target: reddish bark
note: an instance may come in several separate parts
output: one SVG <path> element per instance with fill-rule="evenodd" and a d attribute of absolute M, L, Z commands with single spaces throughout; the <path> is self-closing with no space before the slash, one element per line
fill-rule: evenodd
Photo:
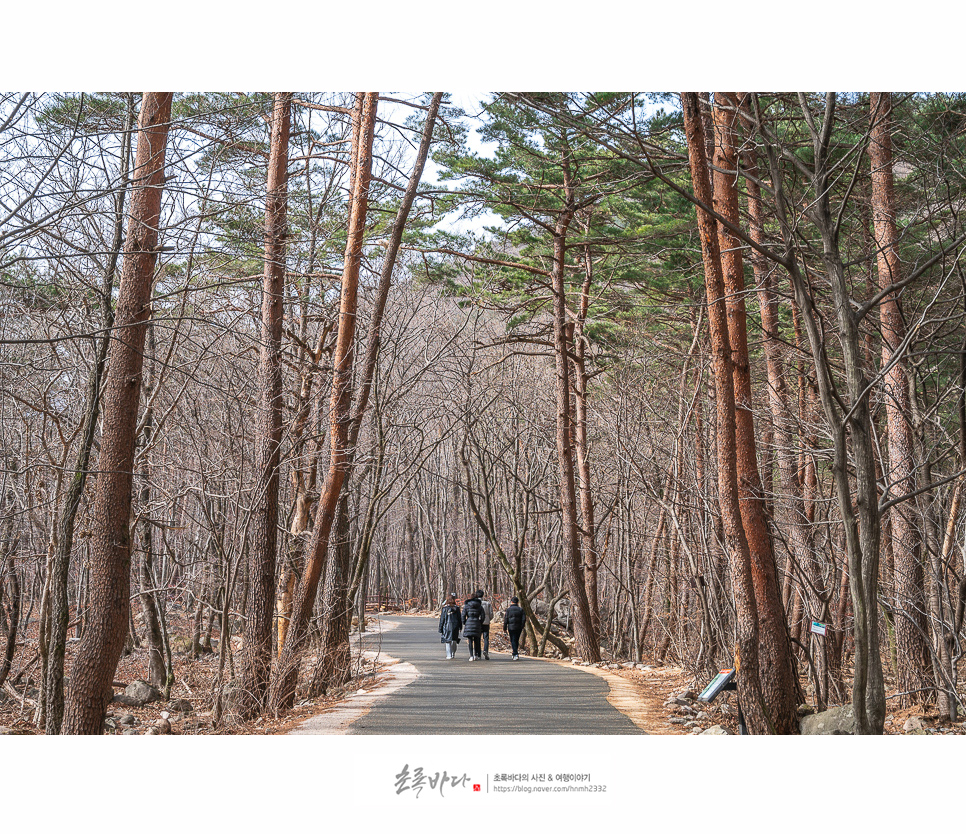
<path fill-rule="evenodd" d="M 900 704 L 906 706 L 924 701 L 928 693 L 921 691 L 933 685 L 929 671 L 929 652 L 924 636 L 926 632 L 924 578 L 920 552 L 920 537 L 914 517 L 916 502 L 909 499 L 890 508 L 896 615 L 895 625 L 899 691 L 911 693 L 900 698 Z M 879 308 L 882 339 L 881 352 L 888 433 L 888 471 L 885 479 L 891 486 L 888 499 L 915 491 L 914 441 L 909 419 L 910 401 L 904 343 L 906 335 L 898 292 L 884 296 Z M 891 93 L 871 93 L 871 130 L 869 148 L 872 170 L 872 221 L 877 253 L 878 287 L 884 292 L 902 280 L 902 269 L 897 250 L 898 238 L 894 189 L 892 141 Z"/>
<path fill-rule="evenodd" d="M 62 729 L 63 734 L 99 734 L 112 692 L 111 685 L 127 632 L 130 607 L 131 544 L 129 531 L 137 414 L 141 390 L 143 353 L 155 267 L 166 147 L 173 93 L 145 93 L 142 97 L 135 168 L 132 177 L 131 211 L 109 359 L 109 375 L 104 388 L 103 423 L 91 535 L 90 562 L 91 575 L 88 620 L 72 670 Z"/>
<path fill-rule="evenodd" d="M 329 467 L 316 512 L 312 535 L 306 548 L 305 571 L 296 590 L 286 642 L 280 654 L 271 686 L 270 703 L 275 710 L 290 706 L 295 697 L 300 653 L 327 558 L 329 538 L 341 491 L 349 466 L 349 436 L 358 285 L 368 201 L 378 93 L 370 92 L 361 96 L 355 113 L 359 126 L 353 154 L 353 186 L 341 291 L 338 333 L 333 354 L 333 374 L 330 408 L 330 450 Z"/>
<path fill-rule="evenodd" d="M 727 294 L 728 334 L 730 340 L 734 391 L 738 491 L 742 523 L 748 543 L 758 616 L 762 690 L 776 733 L 795 735 L 798 731 L 797 701 L 798 686 L 776 565 L 771 532 L 766 518 L 761 477 L 758 470 L 746 321 L 744 270 L 741 241 L 720 223 L 718 229 L 725 290 Z M 714 172 L 714 205 L 717 212 L 737 227 L 740 221 L 736 181 L 738 169 L 735 134 L 739 116 L 738 110 L 739 96 L 734 93 L 715 93 L 714 119 L 717 137 Z"/>
<path fill-rule="evenodd" d="M 381 345 L 382 325 L 397 256 L 410 211 L 415 198 L 432 142 L 433 131 L 443 93 L 435 93 L 428 110 L 416 161 L 394 221 L 380 275 L 380 281 L 371 315 L 366 350 L 362 360 L 360 378 L 353 406 L 347 444 L 346 480 L 351 476 L 359 434 L 368 405 Z M 352 547 L 350 543 L 348 506 L 344 496 L 338 508 L 334 553 L 327 566 L 323 599 L 325 613 L 322 626 L 322 659 L 316 677 L 316 685 L 324 690 L 330 685 L 344 683 L 350 676 L 349 634 L 351 623 L 350 596 L 350 580 Z M 343 494 L 348 486 L 343 483 Z"/>
<path fill-rule="evenodd" d="M 748 543 L 742 523 L 738 486 L 734 388 L 730 341 L 719 242 L 715 218 L 698 205 L 697 214 L 704 266 L 708 309 L 708 318 L 715 386 L 719 499 L 724 535 L 731 564 L 737 617 L 737 644 L 735 648 L 735 662 L 739 669 L 738 681 L 739 693 L 750 731 L 754 734 L 764 734 L 772 731 L 767 708 L 762 697 L 758 653 L 758 616 Z M 692 181 L 696 200 L 710 208 L 713 204 L 699 100 L 697 93 L 682 93 L 681 97 Z"/>

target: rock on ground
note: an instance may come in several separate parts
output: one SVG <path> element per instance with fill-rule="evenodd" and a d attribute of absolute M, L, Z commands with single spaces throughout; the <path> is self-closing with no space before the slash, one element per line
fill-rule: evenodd
<path fill-rule="evenodd" d="M 137 707 L 141 707 L 147 704 L 161 699 L 161 693 L 154 687 L 142 680 L 136 680 L 128 685 L 122 694 L 114 697 L 114 701 L 120 703 L 130 706 Z"/>
<path fill-rule="evenodd" d="M 855 731 L 855 720 L 853 707 L 849 705 L 831 709 L 817 714 L 803 717 L 800 722 L 801 735 L 853 735 Z"/>

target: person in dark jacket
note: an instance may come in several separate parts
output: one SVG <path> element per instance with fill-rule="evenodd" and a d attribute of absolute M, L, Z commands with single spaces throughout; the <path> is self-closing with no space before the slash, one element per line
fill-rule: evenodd
<path fill-rule="evenodd" d="M 482 655 L 484 660 L 489 660 L 489 648 L 490 626 L 494 616 L 494 611 L 491 603 L 485 598 L 485 594 L 483 590 L 477 590 L 476 595 L 481 603 L 484 613 L 482 632 Z"/>
<path fill-rule="evenodd" d="M 504 613 L 503 624 L 504 631 L 508 634 L 511 644 L 512 660 L 519 660 L 519 647 L 520 635 L 524 631 L 526 623 L 526 615 L 522 608 L 518 605 L 519 599 L 515 596 L 511 598 L 511 604 Z"/>
<path fill-rule="evenodd" d="M 441 642 L 445 644 L 447 653 L 447 659 L 456 659 L 456 648 L 460 639 L 460 631 L 463 624 L 460 609 L 455 594 L 451 593 L 442 607 L 439 624 L 439 632 L 441 636 Z"/>
<path fill-rule="evenodd" d="M 480 639 L 483 632 L 484 610 L 480 599 L 474 593 L 465 601 L 463 609 L 464 635 L 469 643 L 470 661 L 481 659 L 482 653 Z"/>

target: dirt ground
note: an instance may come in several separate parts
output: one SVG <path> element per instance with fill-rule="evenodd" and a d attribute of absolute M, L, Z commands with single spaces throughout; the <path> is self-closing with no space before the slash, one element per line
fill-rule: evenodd
<path fill-rule="evenodd" d="M 188 653 L 175 651 L 175 647 L 186 643 L 191 627 L 185 614 L 175 609 L 168 612 L 168 624 L 171 631 L 172 655 L 175 677 L 168 702 L 157 701 L 138 708 L 114 702 L 108 709 L 107 718 L 116 725 L 105 730 L 108 735 L 122 734 L 127 729 L 143 735 L 167 721 L 172 735 L 283 734 L 305 719 L 330 708 L 364 685 L 369 689 L 380 685 L 378 674 L 384 665 L 361 659 L 355 660 L 352 680 L 345 686 L 315 698 L 300 698 L 293 709 L 279 717 L 262 717 L 250 722 L 239 722 L 225 716 L 216 724 L 212 711 L 215 687 L 218 680 L 220 631 L 216 626 L 212 632 L 212 651 L 193 659 Z M 29 734 L 43 733 L 33 723 L 39 679 L 36 625 L 18 637 L 18 646 L 8 680 L 18 697 L 14 698 L 7 686 L 0 690 L 0 733 Z M 117 696 L 131 681 L 148 679 L 147 650 L 141 647 L 121 656 L 115 676 L 114 691 Z M 230 668 L 238 669 L 242 659 L 240 635 L 233 635 L 221 679 L 228 679 Z M 78 641 L 70 638 L 67 648 L 65 667 L 69 673 Z M 178 699 L 189 701 L 193 710 L 184 713 L 171 709 L 170 703 Z M 117 724 L 117 719 L 126 713 L 134 716 L 134 725 Z M 312 658 L 308 658 L 306 668 L 312 669 Z"/>

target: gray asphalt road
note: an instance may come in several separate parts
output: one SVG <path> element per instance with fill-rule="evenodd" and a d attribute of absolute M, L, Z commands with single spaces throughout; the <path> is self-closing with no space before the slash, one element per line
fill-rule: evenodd
<path fill-rule="evenodd" d="M 365 638 L 365 647 L 411 663 L 421 672 L 417 680 L 372 707 L 369 713 L 353 723 L 348 734 L 642 734 L 641 730 L 605 700 L 609 690 L 606 680 L 590 674 L 527 657 L 512 662 L 509 655 L 491 653 L 489 661 L 468 662 L 468 641 L 459 643 L 457 660 L 445 660 L 445 648 L 439 641 L 436 619 L 415 617 L 382 617 L 386 621 L 399 623 L 395 629 Z"/>

